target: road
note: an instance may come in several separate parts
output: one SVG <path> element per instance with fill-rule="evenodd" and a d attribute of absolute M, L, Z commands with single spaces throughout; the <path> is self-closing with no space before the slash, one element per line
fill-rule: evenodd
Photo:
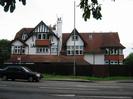
<path fill-rule="evenodd" d="M 35 82 L 17 81 L 0 81 L 0 99 L 39 99 L 133 99 L 133 83 L 122 83 L 113 81 L 109 81 L 91 82 L 83 82 L 65 81 L 44 81 L 44 80 L 42 81 L 37 83 Z"/>

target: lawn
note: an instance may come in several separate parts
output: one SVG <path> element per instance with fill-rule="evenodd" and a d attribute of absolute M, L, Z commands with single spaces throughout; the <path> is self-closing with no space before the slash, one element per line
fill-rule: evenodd
<path fill-rule="evenodd" d="M 133 80 L 133 77 L 121 76 L 107 77 L 99 77 L 85 76 L 79 76 L 65 75 L 54 75 L 48 74 L 44 74 L 44 79 L 47 80 L 91 80 L 95 81 L 106 80 Z"/>

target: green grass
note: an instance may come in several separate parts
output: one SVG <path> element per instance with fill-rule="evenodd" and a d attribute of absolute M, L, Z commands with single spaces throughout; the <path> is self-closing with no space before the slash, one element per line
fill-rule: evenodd
<path fill-rule="evenodd" d="M 47 80 L 87 80 L 100 81 L 105 80 L 103 81 L 116 80 L 133 80 L 133 77 L 127 77 L 129 76 L 125 77 L 127 76 L 121 76 L 107 77 L 94 77 L 90 76 L 92 77 L 88 76 L 79 76 L 65 75 L 54 75 L 48 74 L 44 74 L 44 79 Z"/>

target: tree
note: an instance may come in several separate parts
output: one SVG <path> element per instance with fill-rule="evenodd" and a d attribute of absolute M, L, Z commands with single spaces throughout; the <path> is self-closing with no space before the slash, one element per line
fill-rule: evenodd
<path fill-rule="evenodd" d="M 88 18 L 89 20 L 91 15 L 92 15 L 94 19 L 98 19 L 97 20 L 102 18 L 101 10 L 101 6 L 98 2 L 98 0 L 80 0 L 80 4 L 79 5 L 80 9 L 84 10 L 83 11 L 83 14 L 82 16 L 86 22 Z M 0 5 L 4 7 L 4 11 L 6 12 L 10 10 L 10 12 L 13 12 L 15 10 L 16 6 L 16 0 L 0 0 Z M 17 1 L 22 2 L 23 5 L 26 5 L 26 0 L 19 0 Z M 112 0 L 114 1 L 116 0 Z"/>
<path fill-rule="evenodd" d="M 124 63 L 124 64 L 129 65 L 133 65 L 133 53 L 131 53 L 125 58 Z"/>
<path fill-rule="evenodd" d="M 3 64 L 5 60 L 9 59 L 10 55 L 10 41 L 3 39 L 1 40 L 0 41 L 0 64 Z"/>
<path fill-rule="evenodd" d="M 10 12 L 13 12 L 15 10 L 16 6 L 16 0 L 0 0 L 0 5 L 4 7 L 4 11 L 6 12 L 10 10 Z M 26 0 L 19 0 L 20 3 L 21 1 L 23 5 L 26 5 Z"/>
<path fill-rule="evenodd" d="M 80 9 L 84 10 L 83 11 L 83 14 L 82 16 L 86 22 L 88 18 L 89 20 L 92 13 L 93 17 L 93 18 L 97 19 L 101 19 L 102 17 L 101 11 L 101 7 L 97 0 L 90 0 L 92 1 L 88 0 L 90 1 L 86 0 L 81 0 L 79 5 Z"/>

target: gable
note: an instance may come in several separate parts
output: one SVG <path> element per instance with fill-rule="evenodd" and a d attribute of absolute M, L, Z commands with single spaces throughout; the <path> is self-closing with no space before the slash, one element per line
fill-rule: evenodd
<path fill-rule="evenodd" d="M 75 38 L 72 34 L 67 41 L 66 44 L 67 45 L 69 45 L 73 46 L 74 44 L 74 38 L 75 40 L 75 45 L 80 45 L 84 46 L 84 42 L 83 41 L 80 37 L 79 35 L 75 35 Z"/>
<path fill-rule="evenodd" d="M 43 32 L 44 33 L 48 32 L 52 32 L 48 26 L 42 21 L 34 28 L 33 32 L 37 32 L 38 33 Z"/>
<path fill-rule="evenodd" d="M 16 39 L 12 41 L 11 40 L 11 45 L 14 46 L 26 46 L 28 45 L 21 40 L 17 39 Z"/>
<path fill-rule="evenodd" d="M 67 45 L 65 44 L 70 40 L 71 42 L 71 40 L 76 38 L 77 36 L 79 41 L 80 39 L 81 43 L 82 41 L 85 46 L 85 41 L 84 40 L 80 34 L 77 30 L 76 28 L 74 29 L 73 30 L 69 35 L 68 33 L 64 35 L 63 33 L 63 37 L 64 41 L 63 39 L 63 44 Z M 75 37 L 74 38 L 74 36 L 75 36 Z"/>
<path fill-rule="evenodd" d="M 31 31 L 29 38 L 30 37 L 34 35 L 37 35 L 39 33 L 44 33 L 48 35 L 48 36 L 53 35 L 58 39 L 59 39 L 51 29 L 42 21 Z"/>

